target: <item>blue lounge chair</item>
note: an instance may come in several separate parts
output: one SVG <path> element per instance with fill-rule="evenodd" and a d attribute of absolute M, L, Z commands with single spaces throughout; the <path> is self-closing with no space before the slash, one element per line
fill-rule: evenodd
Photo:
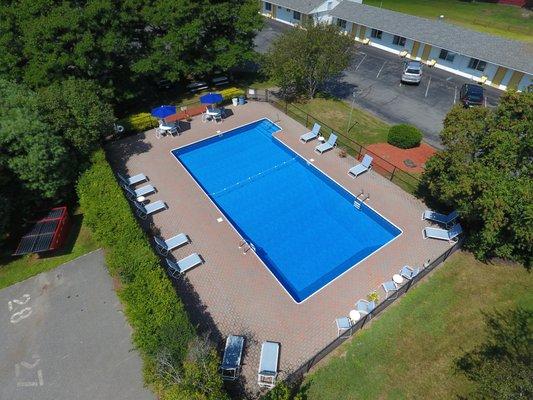
<path fill-rule="evenodd" d="M 223 380 L 235 381 L 238 377 L 240 372 L 242 355 L 244 347 L 244 337 L 240 336 L 233 335 L 229 335 L 227 338 L 222 362 L 220 369 L 221 375 Z"/>
<path fill-rule="evenodd" d="M 137 209 L 137 215 L 142 219 L 146 219 L 148 215 L 152 214 L 160 210 L 166 209 L 167 207 L 166 205 L 163 201 L 159 200 L 158 201 L 152 202 L 146 205 L 136 202 L 134 203 Z"/>
<path fill-rule="evenodd" d="M 409 266 L 406 265 L 401 269 L 400 274 L 401 276 L 409 280 L 413 279 L 419 273 L 421 269 L 420 267 L 413 268 Z"/>
<path fill-rule="evenodd" d="M 353 176 L 353 178 L 354 178 L 363 173 L 371 169 L 371 165 L 373 160 L 373 158 L 367 154 L 366 154 L 363 159 L 361 163 L 351 168 L 348 172 L 348 174 Z"/>
<path fill-rule="evenodd" d="M 460 224 L 456 224 L 449 230 L 442 229 L 438 228 L 426 227 L 423 232 L 424 239 L 430 238 L 442 240 L 446 240 L 452 243 L 457 241 L 458 237 L 462 232 L 462 228 Z"/>
<path fill-rule="evenodd" d="M 450 225 L 458 218 L 458 214 L 455 210 L 451 212 L 451 213 L 447 215 L 443 214 L 430 210 L 426 210 L 423 214 L 422 219 L 425 220 L 430 220 L 436 222 L 445 226 L 446 227 Z"/>
<path fill-rule="evenodd" d="M 169 270 L 169 274 L 173 277 L 182 274 L 191 269 L 203 263 L 202 258 L 196 253 L 194 253 L 176 262 L 166 258 L 166 262 Z"/>
<path fill-rule="evenodd" d="M 363 299 L 359 299 L 355 305 L 356 310 L 363 316 L 369 314 L 375 309 L 376 305 L 377 304 L 373 301 L 368 301 Z"/>
<path fill-rule="evenodd" d="M 135 185 L 142 182 L 147 181 L 148 179 L 145 175 L 141 173 L 131 177 L 126 177 L 123 175 L 119 173 L 117 173 L 117 175 L 122 182 L 127 185 Z"/>
<path fill-rule="evenodd" d="M 385 291 L 386 297 L 387 298 L 390 292 L 391 293 L 392 293 L 398 290 L 398 286 L 395 282 L 391 280 L 391 281 L 384 282 L 382 285 L 383 290 Z"/>
<path fill-rule="evenodd" d="M 143 196 L 143 197 L 156 192 L 155 188 L 151 185 L 147 185 L 143 186 L 138 189 L 133 189 L 129 186 L 125 184 L 122 184 L 122 186 L 126 192 L 127 193 L 127 197 L 132 201 L 141 196 Z"/>
<path fill-rule="evenodd" d="M 321 126 L 317 123 L 314 123 L 313 130 L 300 136 L 300 140 L 304 142 L 305 143 L 312 140 L 317 138 L 319 134 Z"/>
<path fill-rule="evenodd" d="M 352 325 L 350 318 L 346 317 L 340 317 L 335 320 L 335 322 L 337 327 L 338 335 L 339 336 L 343 335 L 344 333 L 349 331 Z"/>
<path fill-rule="evenodd" d="M 185 244 L 190 243 L 190 241 L 187 235 L 183 233 L 174 236 L 166 240 L 161 239 L 157 237 L 153 237 L 156 243 L 157 250 L 161 255 L 166 256 L 171 251 Z"/>
<path fill-rule="evenodd" d="M 266 341 L 262 343 L 260 361 L 258 372 L 258 382 L 259 386 L 271 388 L 275 386 L 278 372 L 279 343 Z"/>
<path fill-rule="evenodd" d="M 333 149 L 336 145 L 337 137 L 336 135 L 332 133 L 326 142 L 319 145 L 315 147 L 315 151 L 321 154 L 329 150 Z"/>

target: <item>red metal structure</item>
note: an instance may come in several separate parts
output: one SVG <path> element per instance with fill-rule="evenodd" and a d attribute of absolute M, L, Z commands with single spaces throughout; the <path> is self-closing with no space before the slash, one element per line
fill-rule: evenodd
<path fill-rule="evenodd" d="M 17 249 L 13 255 L 22 255 L 32 253 L 37 253 L 51 251 L 61 247 L 67 236 L 70 226 L 70 220 L 66 206 L 52 208 L 45 217 L 35 222 L 34 226 L 26 235 L 22 237 Z"/>

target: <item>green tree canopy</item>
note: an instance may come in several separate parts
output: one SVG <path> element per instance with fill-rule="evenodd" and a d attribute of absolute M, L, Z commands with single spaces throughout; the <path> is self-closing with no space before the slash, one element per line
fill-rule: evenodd
<path fill-rule="evenodd" d="M 128 1 L 98 0 L 94 1 L 22 0 L 8 0 L 0 2 L 0 76 L 18 82 L 23 81 L 33 88 L 44 87 L 69 77 L 91 80 L 97 82 L 105 91 L 109 99 L 119 100 L 138 95 L 137 91 L 148 81 L 152 83 L 164 78 L 174 82 L 188 76 L 209 73 L 217 69 L 225 70 L 251 58 L 253 54 L 253 37 L 263 21 L 258 13 L 258 3 L 254 0 L 148 0 Z"/>
<path fill-rule="evenodd" d="M 440 136 L 446 150 L 437 154 L 428 161 L 421 188 L 429 201 L 450 209 L 457 209 L 467 233 L 466 246 L 473 251 L 478 258 L 485 259 L 496 256 L 523 262 L 528 268 L 531 264 L 533 237 L 533 158 L 533 93 L 508 92 L 501 97 L 500 103 L 496 109 L 478 108 L 465 109 L 459 106 L 454 107 L 446 116 Z"/>
<path fill-rule="evenodd" d="M 337 26 L 326 24 L 311 24 L 305 24 L 305 29 L 292 29 L 285 32 L 275 40 L 265 58 L 263 67 L 267 75 L 278 85 L 285 96 L 297 96 L 304 95 L 310 98 L 314 97 L 319 87 L 327 80 L 342 72 L 349 65 L 350 53 L 354 41 L 344 35 L 340 35 Z"/>
<path fill-rule="evenodd" d="M 484 400 L 494 399 L 507 400 L 531 399 L 533 395 L 533 332 L 532 328 L 533 320 L 533 312 L 522 308 L 517 308 L 504 312 L 498 312 L 485 316 L 487 336 L 483 343 L 457 360 L 456 365 L 457 371 L 463 374 L 476 385 L 469 398 Z"/>
<path fill-rule="evenodd" d="M 97 147 L 105 135 L 112 133 L 115 118 L 111 106 L 103 101 L 98 85 L 90 81 L 70 78 L 61 82 L 54 83 L 38 92 L 38 108 L 44 122 L 46 122 L 53 132 L 63 137 L 77 155 L 83 161 L 87 160 L 90 155 Z"/>

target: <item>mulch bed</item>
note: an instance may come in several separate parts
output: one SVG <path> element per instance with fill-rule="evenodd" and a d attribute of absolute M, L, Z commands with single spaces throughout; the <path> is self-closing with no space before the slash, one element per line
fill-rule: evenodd
<path fill-rule="evenodd" d="M 424 170 L 425 164 L 432 155 L 436 153 L 435 149 L 427 144 L 423 143 L 418 147 L 410 149 L 401 149 L 386 143 L 378 143 L 367 146 L 368 150 L 373 153 L 384 159 L 398 168 L 406 172 L 413 173 L 422 173 Z M 375 158 L 373 162 L 389 171 L 391 167 L 378 158 Z"/>

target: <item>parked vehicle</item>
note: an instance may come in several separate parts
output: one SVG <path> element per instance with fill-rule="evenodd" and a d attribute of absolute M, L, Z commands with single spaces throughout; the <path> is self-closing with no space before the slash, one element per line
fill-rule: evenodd
<path fill-rule="evenodd" d="M 484 104 L 484 89 L 480 85 L 474 84 L 464 84 L 461 88 L 459 95 L 460 100 L 465 107 L 480 106 Z"/>
<path fill-rule="evenodd" d="M 412 83 L 419 84 L 421 80 L 422 74 L 422 66 L 421 62 L 417 61 L 410 61 L 405 63 L 401 79 L 401 83 Z"/>

